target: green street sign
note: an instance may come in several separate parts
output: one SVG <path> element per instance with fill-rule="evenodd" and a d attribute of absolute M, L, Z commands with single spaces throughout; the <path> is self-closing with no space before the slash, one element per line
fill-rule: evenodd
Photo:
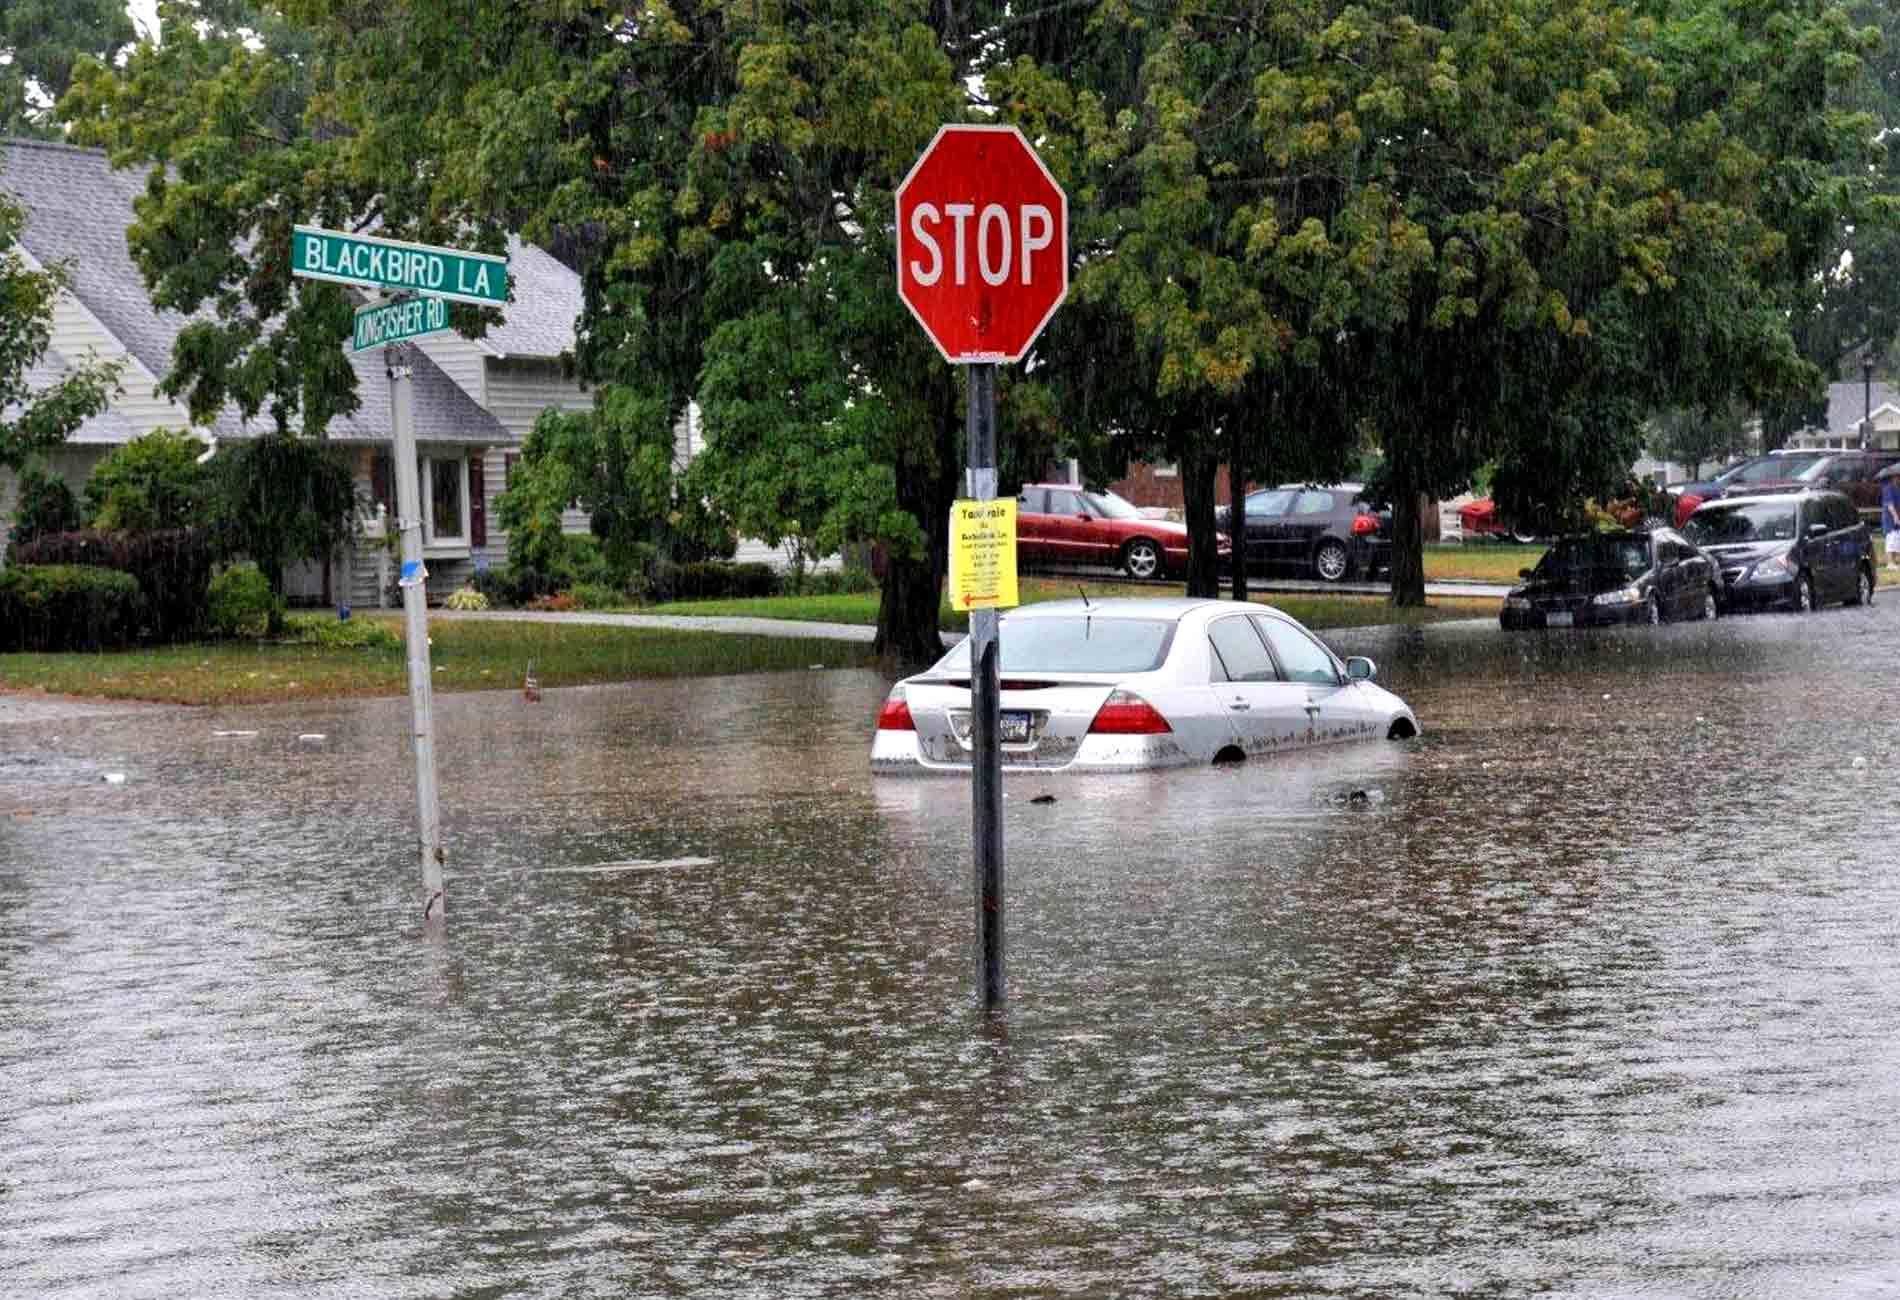
<path fill-rule="evenodd" d="M 293 229 L 291 267 L 292 275 L 365 287 L 407 291 L 479 305 L 503 306 L 507 299 L 507 262 L 505 257 L 326 230 L 297 224 Z"/>
<path fill-rule="evenodd" d="M 361 308 L 355 313 L 352 350 L 357 352 L 445 330 L 449 327 L 447 303 L 443 298 L 419 297 Z"/>

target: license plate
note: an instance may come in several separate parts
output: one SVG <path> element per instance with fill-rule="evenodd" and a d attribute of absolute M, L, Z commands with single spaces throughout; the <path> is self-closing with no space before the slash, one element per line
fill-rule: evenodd
<path fill-rule="evenodd" d="M 1001 711 L 999 730 L 1000 743 L 1025 743 L 1031 739 L 1031 714 L 1026 711 Z"/>
<path fill-rule="evenodd" d="M 1573 614 L 1569 611 L 1555 611 L 1546 614 L 1546 625 L 1550 627 L 1573 627 Z"/>

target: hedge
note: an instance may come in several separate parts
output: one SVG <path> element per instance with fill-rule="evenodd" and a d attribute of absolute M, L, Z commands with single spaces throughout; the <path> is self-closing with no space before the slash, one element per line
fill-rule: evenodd
<path fill-rule="evenodd" d="M 770 565 L 755 563 L 734 564 L 711 562 L 682 564 L 658 563 L 652 569 L 648 598 L 655 603 L 683 600 L 765 597 L 779 595 L 781 586 L 780 576 Z"/>
<path fill-rule="evenodd" d="M 137 580 L 129 574 L 99 567 L 72 565 L 15 565 L 0 571 L 0 651 L 49 651 L 94 650 L 122 647 L 136 640 L 140 629 L 143 600 Z"/>
<path fill-rule="evenodd" d="M 146 636 L 162 641 L 191 640 L 204 626 L 212 562 L 208 535 L 201 527 L 134 532 L 86 530 L 42 535 L 12 548 L 12 561 L 25 565 L 82 565 L 120 571 L 134 576 L 142 593 Z"/>

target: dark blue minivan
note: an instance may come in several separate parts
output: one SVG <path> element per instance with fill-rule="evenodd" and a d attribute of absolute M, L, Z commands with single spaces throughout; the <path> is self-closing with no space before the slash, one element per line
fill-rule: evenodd
<path fill-rule="evenodd" d="M 1850 498 L 1839 491 L 1798 490 L 1729 497 L 1698 506 L 1683 529 L 1685 535 L 1715 558 L 1722 568 L 1728 605 L 1736 609 L 1772 607 L 1808 612 L 1830 601 L 1864 605 L 1872 601 L 1875 587 L 1874 551 L 1870 531 Z"/>

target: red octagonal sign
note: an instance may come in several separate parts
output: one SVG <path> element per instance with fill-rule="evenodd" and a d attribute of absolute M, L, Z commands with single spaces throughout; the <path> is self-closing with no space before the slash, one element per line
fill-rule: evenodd
<path fill-rule="evenodd" d="M 949 125 L 941 128 L 896 191 L 898 291 L 902 299 L 950 363 L 1019 362 L 1066 295 L 1068 285 L 1067 197 L 1017 128 L 1011 126 Z"/>

